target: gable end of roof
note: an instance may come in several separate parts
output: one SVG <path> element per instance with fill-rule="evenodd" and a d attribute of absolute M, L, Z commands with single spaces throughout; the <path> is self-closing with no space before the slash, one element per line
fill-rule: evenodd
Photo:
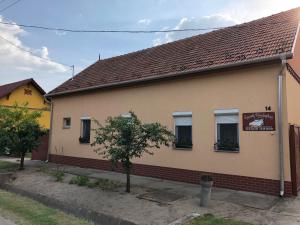
<path fill-rule="evenodd" d="M 20 87 L 28 84 L 32 84 L 41 94 L 42 95 L 44 96 L 46 92 L 36 83 L 34 79 L 30 78 L 30 79 L 23 80 L 12 83 L 7 84 L 3 85 L 0 86 L 0 98 L 2 98 L 10 94 L 15 90 Z"/>

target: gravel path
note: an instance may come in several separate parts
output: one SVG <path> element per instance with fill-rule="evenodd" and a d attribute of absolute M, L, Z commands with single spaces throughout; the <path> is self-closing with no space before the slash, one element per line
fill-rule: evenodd
<path fill-rule="evenodd" d="M 276 206 L 271 209 L 263 210 L 245 206 L 222 200 L 212 200 L 208 208 L 199 207 L 199 197 L 192 195 L 185 195 L 178 199 L 167 203 L 161 203 L 154 201 L 139 198 L 140 194 L 148 194 L 150 190 L 148 186 L 141 187 L 133 185 L 131 194 L 124 193 L 124 186 L 114 191 L 106 191 L 73 185 L 67 184 L 73 175 L 67 174 L 63 183 L 55 182 L 53 177 L 37 171 L 33 168 L 17 173 L 17 178 L 11 185 L 33 193 L 38 193 L 47 197 L 57 199 L 62 202 L 86 208 L 98 212 L 103 213 L 124 219 L 140 225 L 165 225 L 170 223 L 193 212 L 201 214 L 212 213 L 217 216 L 236 219 L 257 224 L 288 225 L 299 224 L 300 218 L 300 199 L 298 200 L 299 206 L 294 206 L 289 212 L 285 211 L 287 207 L 281 208 Z M 163 189 L 159 190 L 163 194 L 168 192 L 170 188 L 165 185 L 165 193 Z M 176 183 L 168 182 L 169 185 L 176 185 Z M 296 204 L 294 200 L 291 204 Z"/>
<path fill-rule="evenodd" d="M 6 219 L 1 216 L 0 217 L 0 225 L 17 225 L 15 223 Z"/>
<path fill-rule="evenodd" d="M 116 191 L 105 191 L 98 189 L 92 189 L 68 184 L 68 179 L 69 181 L 72 175 L 66 175 L 65 183 L 54 182 L 52 177 L 41 173 L 34 173 L 27 171 L 18 173 L 17 179 L 13 182 L 14 186 L 25 189 L 32 192 L 41 194 L 51 198 L 55 198 L 61 201 L 69 204 L 91 209 L 98 212 L 113 215 L 133 222 L 142 225 L 165 225 L 187 214 L 190 210 L 190 208 L 186 208 L 183 210 L 178 209 L 175 205 L 161 205 L 156 202 L 140 199 L 135 197 L 145 192 L 142 188 L 134 187 L 132 189 L 132 193 L 128 194 L 124 192 L 123 187 Z M 182 203 L 187 199 L 181 199 Z"/>

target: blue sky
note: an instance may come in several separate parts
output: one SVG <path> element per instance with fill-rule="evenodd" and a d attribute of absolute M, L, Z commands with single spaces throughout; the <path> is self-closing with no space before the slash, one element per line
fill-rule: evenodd
<path fill-rule="evenodd" d="M 175 0 L 112 0 L 108 1 L 100 0 L 23 0 L 0 14 L 0 21 L 10 21 L 21 24 L 28 24 L 55 27 L 61 27 L 81 29 L 149 30 L 153 29 L 157 30 L 183 28 L 220 27 L 237 24 L 291 8 L 300 6 L 300 2 L 296 0 L 251 0 L 189 0 L 185 1 Z M 97 60 L 100 53 L 102 58 L 106 58 L 161 44 L 197 34 L 197 32 L 159 34 L 144 34 L 86 33 L 68 33 L 24 28 L 13 26 L 0 25 L 0 35 L 19 46 L 47 58 L 69 65 L 75 65 L 76 72 L 78 72 Z M 58 64 L 43 61 L 17 49 L 3 40 L 0 40 L 0 84 L 11 82 L 32 77 L 48 92 L 71 76 L 71 70 Z M 14 1 L 15 0 L 6 0 L 0 4 L 0 10 Z"/>

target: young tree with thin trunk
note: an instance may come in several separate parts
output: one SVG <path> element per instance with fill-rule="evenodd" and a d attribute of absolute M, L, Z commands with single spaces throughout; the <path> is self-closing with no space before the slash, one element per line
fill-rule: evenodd
<path fill-rule="evenodd" d="M 126 192 L 130 192 L 130 177 L 132 166 L 132 158 L 140 158 L 145 153 L 152 154 L 163 145 L 168 147 L 175 139 L 173 133 L 159 123 L 142 123 L 132 111 L 127 116 L 109 117 L 103 127 L 98 121 L 94 120 L 98 128 L 95 129 L 95 140 L 92 144 L 92 146 L 99 146 L 95 150 L 98 154 L 110 160 L 115 167 L 120 162 L 127 176 Z"/>
<path fill-rule="evenodd" d="M 40 127 L 38 120 L 41 116 L 41 112 L 28 109 L 27 104 L 20 106 L 16 103 L 14 106 L 9 108 L 4 106 L 0 106 L 0 154 L 11 154 L 20 156 L 20 170 L 24 169 L 24 159 L 27 152 L 30 152 L 38 147 L 40 143 L 40 137 L 45 134 L 46 130 Z"/>

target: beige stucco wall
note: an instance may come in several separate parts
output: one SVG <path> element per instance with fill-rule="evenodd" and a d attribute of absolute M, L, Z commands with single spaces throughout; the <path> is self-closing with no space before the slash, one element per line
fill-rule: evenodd
<path fill-rule="evenodd" d="M 80 117 L 89 116 L 103 122 L 108 115 L 114 116 L 133 110 L 145 122 L 151 122 L 158 121 L 173 130 L 174 124 L 172 113 L 176 111 L 191 111 L 193 115 L 193 147 L 192 151 L 176 150 L 169 148 L 162 148 L 152 156 L 148 155 L 134 161 L 138 163 L 219 173 L 274 179 L 279 180 L 278 136 L 276 132 L 242 132 L 242 112 L 265 112 L 265 106 L 271 106 L 277 117 L 277 75 L 280 69 L 280 64 L 270 65 L 205 75 L 183 80 L 176 80 L 124 88 L 120 88 L 53 98 L 53 127 L 50 148 L 51 154 L 60 154 L 71 156 L 90 158 L 100 158 L 89 145 L 79 143 L 78 139 L 80 134 Z M 237 107 L 240 111 L 240 153 L 229 153 L 215 152 L 213 148 L 215 141 L 215 124 L 214 109 L 229 109 Z M 287 134 L 287 129 L 285 129 L 285 179 L 290 181 L 290 173 Z M 63 117 L 71 117 L 71 129 L 62 129 Z M 286 109 L 283 117 L 286 119 Z"/>
<path fill-rule="evenodd" d="M 291 125 L 292 124 L 300 125 L 300 85 L 292 76 L 288 71 L 286 76 L 287 94 L 287 106 L 288 114 L 287 112 L 288 117 L 288 121 Z"/>
<path fill-rule="evenodd" d="M 299 22 L 298 30 L 296 38 L 296 42 L 294 43 L 293 54 L 293 58 L 289 60 L 288 61 L 288 62 L 299 75 L 300 73 L 300 32 L 299 27 L 300 29 L 300 24 Z"/>
<path fill-rule="evenodd" d="M 300 85 L 292 76 L 288 71 L 286 76 L 287 94 L 287 100 L 288 118 L 288 122 L 291 124 L 295 124 L 300 125 Z M 298 32 L 297 40 L 295 44 L 294 52 L 294 56 L 293 59 L 289 60 L 288 62 L 292 67 L 296 73 L 300 76 L 300 33 Z"/>

